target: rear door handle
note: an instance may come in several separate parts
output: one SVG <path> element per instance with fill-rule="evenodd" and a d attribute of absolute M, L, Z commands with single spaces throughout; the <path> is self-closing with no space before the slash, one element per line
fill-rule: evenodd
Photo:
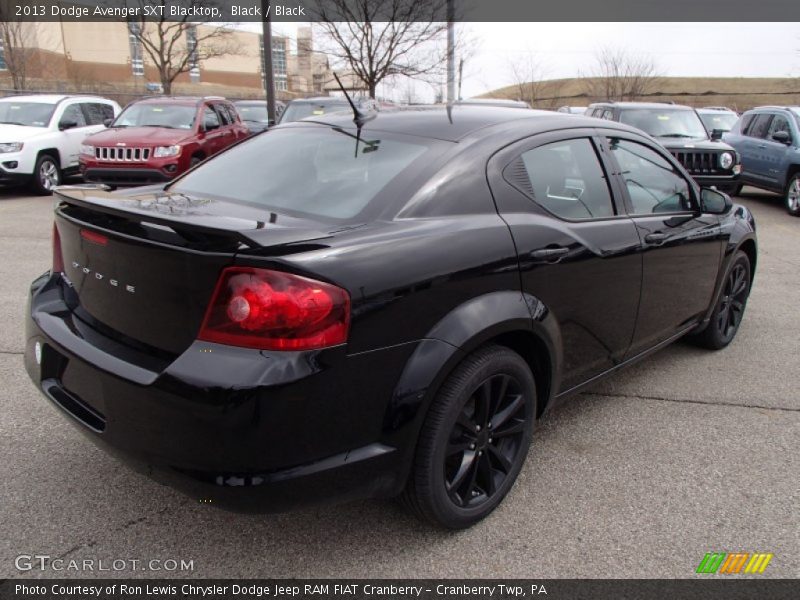
<path fill-rule="evenodd" d="M 656 232 L 648 234 L 644 238 L 646 242 L 653 244 L 660 244 L 664 242 L 669 238 L 669 234 L 661 232 Z"/>
<path fill-rule="evenodd" d="M 531 257 L 536 259 L 557 260 L 570 252 L 569 248 L 563 247 L 559 247 L 555 248 L 544 248 L 535 250 L 530 253 Z"/>

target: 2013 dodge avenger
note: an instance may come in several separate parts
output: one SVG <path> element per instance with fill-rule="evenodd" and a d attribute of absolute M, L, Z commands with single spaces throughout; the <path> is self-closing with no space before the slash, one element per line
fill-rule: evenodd
<path fill-rule="evenodd" d="M 734 338 L 743 315 L 758 258 L 753 215 L 714 189 L 700 189 L 674 158 L 651 138 L 627 125 L 580 116 L 493 107 L 459 106 L 382 112 L 378 115 L 330 115 L 281 126 L 233 147 L 169 184 L 121 191 L 64 187 L 56 192 L 52 269 L 32 282 L 27 318 L 26 369 L 43 394 L 93 440 L 156 479 L 237 510 L 275 511 L 311 502 L 400 495 L 419 516 L 447 528 L 465 528 L 491 513 L 513 485 L 529 450 L 535 421 L 572 393 L 686 335 L 710 349 L 724 348 Z"/>

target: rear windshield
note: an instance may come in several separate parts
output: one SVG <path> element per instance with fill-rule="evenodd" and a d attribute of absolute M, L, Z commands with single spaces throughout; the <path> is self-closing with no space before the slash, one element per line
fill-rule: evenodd
<path fill-rule="evenodd" d="M 47 127 L 55 108 L 54 104 L 38 102 L 28 102 L 6 101 L 0 103 L 0 123 L 40 127 Z"/>
<path fill-rule="evenodd" d="M 169 187 L 171 191 L 198 196 L 215 197 L 261 207 L 277 213 L 337 220 L 350 219 L 363 212 L 388 185 L 418 165 L 427 163 L 426 155 L 445 142 L 374 132 L 364 132 L 358 142 L 354 131 L 325 127 L 310 126 L 274 129 L 234 147 L 200 166 Z"/>
<path fill-rule="evenodd" d="M 318 116 L 330 113 L 350 110 L 349 105 L 343 102 L 331 102 L 311 103 L 303 102 L 301 103 L 290 103 L 284 112 L 281 116 L 280 123 L 286 123 L 300 120 L 312 116 Z"/>
<path fill-rule="evenodd" d="M 143 103 L 130 105 L 119 115 L 113 124 L 114 127 L 142 127 L 146 126 L 179 129 L 192 129 L 197 110 L 194 106 L 184 105 Z"/>

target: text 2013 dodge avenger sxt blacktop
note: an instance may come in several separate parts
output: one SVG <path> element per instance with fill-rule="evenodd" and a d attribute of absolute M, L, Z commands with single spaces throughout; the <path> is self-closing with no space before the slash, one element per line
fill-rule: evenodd
<path fill-rule="evenodd" d="M 277 511 L 310 502 L 399 495 L 420 515 L 447 528 L 466 527 L 487 515 L 507 493 L 524 463 L 536 419 L 570 393 L 688 333 L 708 348 L 723 348 L 733 339 L 743 315 L 756 263 L 755 223 L 749 211 L 713 189 L 700 189 L 667 151 L 641 132 L 617 123 L 569 115 L 499 108 L 465 106 L 392 111 L 364 120 L 341 114 L 282 126 L 235 146 L 170 184 L 110 193 L 101 189 L 62 188 L 57 192 L 52 269 L 32 283 L 27 323 L 26 368 L 37 386 L 93 440 L 160 480 L 219 505 L 244 510 Z"/>

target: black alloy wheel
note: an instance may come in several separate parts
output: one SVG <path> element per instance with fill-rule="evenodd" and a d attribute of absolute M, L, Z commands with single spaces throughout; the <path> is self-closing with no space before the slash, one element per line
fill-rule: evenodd
<path fill-rule="evenodd" d="M 524 462 L 530 444 L 536 410 L 536 390 L 534 380 L 527 363 L 515 352 L 503 346 L 490 346 L 477 351 L 465 359 L 448 378 L 433 403 L 421 431 L 413 469 L 403 500 L 420 516 L 438 525 L 453 529 L 465 528 L 487 516 L 502 500 L 513 484 Z"/>
<path fill-rule="evenodd" d="M 740 250 L 735 256 L 725 277 L 720 296 L 707 328 L 697 336 L 697 341 L 703 346 L 713 349 L 720 349 L 725 347 L 734 339 L 742 320 L 750 291 L 751 277 L 751 271 L 749 257 Z"/>

